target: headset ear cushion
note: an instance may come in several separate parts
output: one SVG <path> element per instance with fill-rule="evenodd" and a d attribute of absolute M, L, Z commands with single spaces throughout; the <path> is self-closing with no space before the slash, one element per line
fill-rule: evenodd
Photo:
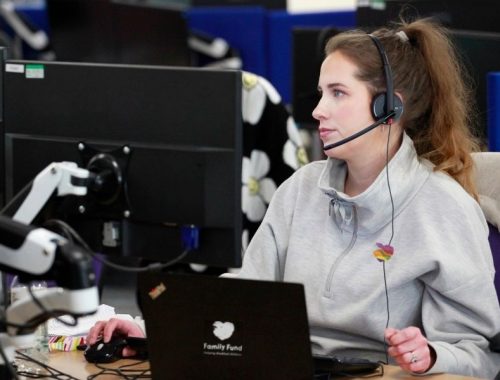
<path fill-rule="evenodd" d="M 379 120 L 384 117 L 385 117 L 386 113 L 386 93 L 380 93 L 373 98 L 372 105 L 371 110 L 372 108 L 372 115 L 375 120 Z M 393 118 L 394 121 L 398 120 L 403 112 L 403 105 L 402 101 L 400 97 L 394 94 L 394 105 L 395 115 Z"/>

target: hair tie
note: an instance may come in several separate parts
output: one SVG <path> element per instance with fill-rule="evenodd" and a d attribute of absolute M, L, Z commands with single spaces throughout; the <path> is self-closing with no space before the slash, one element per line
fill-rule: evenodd
<path fill-rule="evenodd" d="M 402 30 L 395 33 L 399 38 L 400 38 L 402 42 L 408 42 L 409 40 L 409 39 L 406 33 Z"/>

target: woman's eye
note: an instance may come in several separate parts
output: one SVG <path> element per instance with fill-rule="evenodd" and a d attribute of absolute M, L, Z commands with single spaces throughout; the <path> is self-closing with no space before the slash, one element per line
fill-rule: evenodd
<path fill-rule="evenodd" d="M 345 93 L 343 91 L 334 89 L 333 92 L 333 96 L 336 97 L 340 97 L 344 95 Z"/>

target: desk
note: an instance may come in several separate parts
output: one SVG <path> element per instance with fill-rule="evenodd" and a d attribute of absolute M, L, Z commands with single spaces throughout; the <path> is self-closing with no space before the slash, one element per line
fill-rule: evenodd
<path fill-rule="evenodd" d="M 47 365 L 64 373 L 78 379 L 85 380 L 90 375 L 98 373 L 102 370 L 96 367 L 95 365 L 87 362 L 83 355 L 83 351 L 74 351 L 70 352 L 54 352 L 49 354 L 49 360 Z M 137 363 L 137 361 L 133 360 L 125 359 L 109 364 L 101 364 L 108 368 L 117 368 L 128 364 Z M 110 374 L 108 375 L 97 376 L 97 380 L 116 380 L 121 378 Z M 149 368 L 149 363 L 142 363 L 134 367 L 134 369 L 145 369 Z M 19 378 L 23 380 L 28 379 L 24 377 Z M 30 364 L 31 366 L 35 366 L 35 364 Z"/>
<path fill-rule="evenodd" d="M 101 371 L 92 364 L 87 363 L 81 351 L 75 352 L 57 352 L 49 354 L 49 365 L 59 370 L 76 378 L 84 380 L 90 375 Z M 373 377 L 374 380 L 380 379 L 387 380 L 393 379 L 406 380 L 416 379 L 423 380 L 474 380 L 474 378 L 463 376 L 443 374 L 437 375 L 431 375 L 423 377 L 412 376 L 406 373 L 398 367 L 394 366 L 384 366 L 384 377 Z M 135 362 L 131 360 L 121 360 L 111 364 L 105 366 L 112 368 Z M 97 380 L 117 380 L 119 377 L 111 375 L 98 376 Z M 140 364 L 144 367 L 136 367 L 139 368 L 146 368 L 148 364 Z M 353 376 L 345 379 L 356 379 Z"/>

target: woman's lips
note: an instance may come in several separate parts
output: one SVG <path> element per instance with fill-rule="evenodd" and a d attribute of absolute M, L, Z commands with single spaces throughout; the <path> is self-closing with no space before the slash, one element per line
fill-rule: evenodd
<path fill-rule="evenodd" d="M 320 138 L 324 140 L 325 139 L 329 137 L 332 134 L 336 132 L 336 130 L 324 128 L 319 128 L 319 134 Z"/>

